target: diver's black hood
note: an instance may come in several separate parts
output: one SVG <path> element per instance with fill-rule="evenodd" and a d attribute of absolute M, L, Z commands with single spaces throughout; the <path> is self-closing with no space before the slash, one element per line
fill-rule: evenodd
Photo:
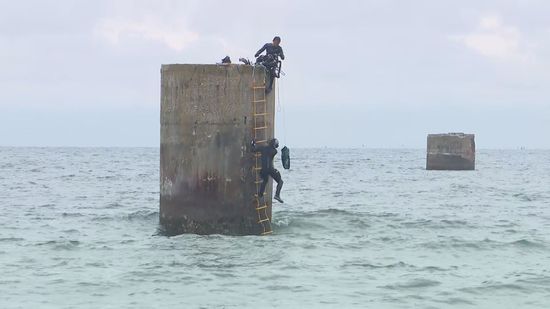
<path fill-rule="evenodd" d="M 278 148 L 279 146 L 279 141 L 275 138 L 274 138 L 270 140 L 269 145 L 274 148 Z"/>

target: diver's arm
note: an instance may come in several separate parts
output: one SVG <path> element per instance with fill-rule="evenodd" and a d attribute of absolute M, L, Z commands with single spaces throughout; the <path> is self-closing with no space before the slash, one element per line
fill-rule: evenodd
<path fill-rule="evenodd" d="M 255 55 L 255 57 L 258 57 L 265 49 L 266 51 L 267 45 L 268 44 L 264 44 L 260 50 L 259 49 Z"/>
<path fill-rule="evenodd" d="M 285 58 L 284 53 L 282 47 L 281 47 L 280 57 L 283 61 Z"/>
<path fill-rule="evenodd" d="M 251 148 L 252 152 L 262 152 L 265 148 L 267 146 L 260 146 L 262 145 L 258 146 L 255 141 L 254 139 L 251 144 Z"/>

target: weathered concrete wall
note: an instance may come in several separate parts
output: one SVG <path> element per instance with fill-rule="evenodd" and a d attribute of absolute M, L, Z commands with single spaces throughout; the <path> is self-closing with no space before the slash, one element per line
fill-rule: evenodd
<path fill-rule="evenodd" d="M 175 64 L 161 66 L 161 134 L 160 157 L 160 221 L 168 234 L 192 233 L 203 234 L 212 234 L 216 233 L 236 235 L 259 234 L 261 227 L 257 222 L 258 218 L 253 199 L 256 189 L 255 185 L 254 158 L 250 150 L 250 143 L 253 137 L 253 82 L 262 83 L 265 75 L 263 69 L 242 65 L 208 65 Z M 268 137 L 273 137 L 274 123 L 274 92 L 267 96 L 268 106 Z M 271 182 L 266 191 L 269 215 L 271 218 Z"/>
<path fill-rule="evenodd" d="M 429 134 L 427 140 L 427 158 L 426 169 L 431 170 L 475 170 L 475 134 L 451 133 L 447 134 Z"/>

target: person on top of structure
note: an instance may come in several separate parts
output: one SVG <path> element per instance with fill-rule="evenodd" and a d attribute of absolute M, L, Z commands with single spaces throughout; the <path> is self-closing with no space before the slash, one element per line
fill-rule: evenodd
<path fill-rule="evenodd" d="M 285 58 L 282 47 L 280 46 L 281 40 L 280 36 L 275 36 L 273 39 L 272 43 L 267 43 L 263 45 L 263 46 L 255 55 L 256 58 L 260 56 L 260 54 L 264 51 L 266 51 L 266 55 L 272 55 L 277 57 L 277 56 L 284 60 Z"/>
<path fill-rule="evenodd" d="M 278 59 L 284 60 L 285 58 L 283 50 L 281 46 L 280 47 L 281 39 L 279 36 L 274 36 L 272 43 L 268 43 L 264 44 L 262 48 L 256 52 L 255 57 L 257 58 L 255 62 L 264 65 L 268 73 L 269 79 L 267 84 L 266 91 L 268 94 L 272 89 L 274 78 L 278 78 L 280 74 L 281 66 L 281 61 Z M 266 51 L 266 55 L 260 55 L 265 51 Z"/>

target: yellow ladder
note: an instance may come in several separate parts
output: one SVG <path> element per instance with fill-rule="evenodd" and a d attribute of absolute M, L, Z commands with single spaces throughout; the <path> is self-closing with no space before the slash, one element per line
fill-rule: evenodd
<path fill-rule="evenodd" d="M 268 140 L 267 111 L 267 101 L 265 91 L 265 81 L 263 85 L 253 85 L 253 113 L 254 123 L 253 134 L 256 144 L 267 144 Z M 261 153 L 254 153 L 255 161 L 254 171 L 255 177 L 256 192 L 254 195 L 254 206 L 258 215 L 258 222 L 262 227 L 262 235 L 272 234 L 271 220 L 268 214 L 268 206 L 265 200 L 265 193 L 262 199 L 258 195 L 262 181 L 260 173 L 261 169 Z"/>

